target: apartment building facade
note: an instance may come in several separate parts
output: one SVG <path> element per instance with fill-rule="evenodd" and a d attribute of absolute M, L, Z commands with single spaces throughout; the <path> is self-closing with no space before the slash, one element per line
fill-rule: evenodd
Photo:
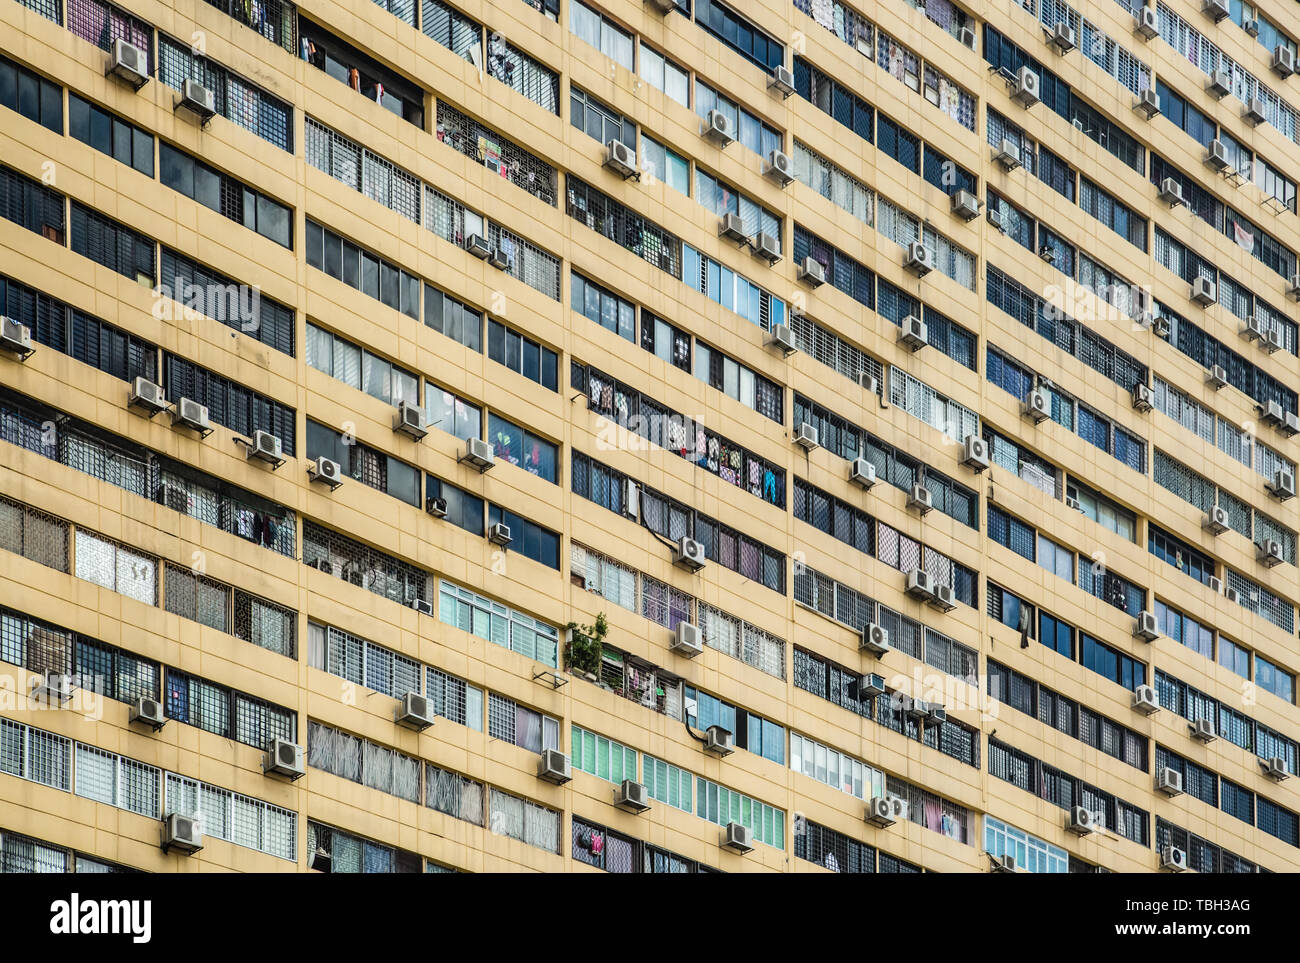
<path fill-rule="evenodd" d="M 1296 518 L 1299 81 L 1293 76 L 1300 22 L 1290 1 L 1043 0 L 1004 4 L 748 0 L 0 0 L 0 316 L 0 867 L 7 871 L 510 872 L 1276 872 L 1300 869 Z"/>

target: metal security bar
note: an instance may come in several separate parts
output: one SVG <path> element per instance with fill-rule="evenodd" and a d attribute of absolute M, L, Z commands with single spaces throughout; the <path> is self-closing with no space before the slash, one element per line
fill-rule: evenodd
<path fill-rule="evenodd" d="M 474 120 L 459 110 L 440 100 L 437 106 L 437 139 L 485 166 L 546 203 L 555 206 L 557 195 L 557 170 L 530 152 L 503 138 L 496 132 Z"/>
<path fill-rule="evenodd" d="M 148 66 L 147 73 L 152 74 L 154 69 L 153 42 L 153 28 L 143 20 L 103 0 L 66 0 L 67 29 L 105 51 L 111 50 L 114 40 L 122 39 L 144 51 Z"/>
<path fill-rule="evenodd" d="M 415 601 L 432 602 L 432 577 L 415 566 L 309 521 L 304 521 L 303 540 L 303 559 L 305 563 L 374 593 L 404 604 Z"/>
<path fill-rule="evenodd" d="M 70 526 L 62 519 L 4 496 L 0 496 L 0 548 L 65 573 L 69 572 L 69 538 Z"/>
<path fill-rule="evenodd" d="M 297 52 L 297 7 L 288 0 L 204 0 L 210 5 L 220 10 L 292 54 Z"/>

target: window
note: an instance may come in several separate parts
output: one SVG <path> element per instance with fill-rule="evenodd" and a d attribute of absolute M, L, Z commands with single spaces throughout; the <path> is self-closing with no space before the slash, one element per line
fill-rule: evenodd
<path fill-rule="evenodd" d="M 345 779 L 418 804 L 421 797 L 420 760 L 311 720 L 308 725 L 307 764 Z"/>
<path fill-rule="evenodd" d="M 600 13 L 578 0 L 573 0 L 570 7 L 570 30 L 581 39 L 630 71 L 634 71 L 633 56 L 633 38 L 631 34 L 616 25 Z"/>
<path fill-rule="evenodd" d="M 995 857 L 1011 856 L 1015 858 L 1017 866 L 1033 873 L 1066 873 L 1068 869 L 1069 855 L 1064 849 L 1032 836 L 988 815 L 984 815 L 984 850 Z"/>
<path fill-rule="evenodd" d="M 426 695 L 435 714 L 479 732 L 483 731 L 483 690 L 431 666 L 426 666 Z"/>
<path fill-rule="evenodd" d="M 43 78 L 32 71 L 0 55 L 0 105 L 12 110 L 58 134 L 63 135 L 63 94 L 62 87 Z"/>
<path fill-rule="evenodd" d="M 419 855 L 368 840 L 313 821 L 309 821 L 307 839 L 308 866 L 312 869 L 332 874 L 345 873 L 419 873 L 422 861 Z"/>
<path fill-rule="evenodd" d="M 705 119 L 710 111 L 717 110 L 727 117 L 741 144 L 764 159 L 774 150 L 781 150 L 783 145 L 783 134 L 701 80 L 697 76 L 695 87 L 695 109 L 698 116 Z"/>
<path fill-rule="evenodd" d="M 394 406 L 403 401 L 418 404 L 418 378 L 413 374 L 401 369 L 312 323 L 307 322 L 307 365 Z"/>
<path fill-rule="evenodd" d="M 272 299 L 253 286 L 243 284 L 187 257 L 165 245 L 160 245 L 160 282 L 156 290 L 160 297 L 170 297 L 189 310 L 193 310 L 291 356 L 295 355 L 295 310 Z"/>
<path fill-rule="evenodd" d="M 1240 676 L 1247 679 L 1251 678 L 1250 663 L 1250 651 L 1226 638 L 1220 636 L 1218 662 Z"/>
<path fill-rule="evenodd" d="M 155 605 L 157 598 L 157 560 L 79 528 L 76 531 L 76 576 L 150 605 Z"/>
<path fill-rule="evenodd" d="M 154 175 L 154 139 L 151 133 L 120 119 L 97 105 L 93 104 L 70 92 L 68 98 L 68 110 L 69 114 L 68 133 L 75 138 L 116 159 L 152 179 Z"/>
<path fill-rule="evenodd" d="M 337 462 L 345 475 L 414 506 L 420 507 L 421 477 L 418 469 L 392 456 L 352 439 L 346 441 L 344 435 L 318 422 L 307 419 L 307 458 L 313 460 L 322 456 Z"/>
<path fill-rule="evenodd" d="M 559 832 L 562 819 L 560 812 L 492 788 L 490 792 L 490 817 L 489 828 L 494 832 L 553 853 L 560 852 Z"/>
<path fill-rule="evenodd" d="M 528 558 L 559 571 L 559 557 L 560 535 L 495 504 L 488 504 L 488 525 L 502 523 L 508 526 L 512 540 L 509 545 L 509 549 L 520 553 Z"/>
<path fill-rule="evenodd" d="M 443 579 L 439 582 L 439 619 L 444 624 L 451 625 L 552 667 L 557 665 L 558 633 L 556 628 Z"/>
<path fill-rule="evenodd" d="M 422 129 L 424 125 L 424 91 L 404 77 L 383 66 L 318 25 L 300 17 L 299 22 L 300 43 L 303 49 L 303 59 L 397 116 Z M 410 7 L 410 25 L 414 26 L 414 3 Z"/>
<path fill-rule="evenodd" d="M 73 251 L 146 286 L 152 287 L 156 281 L 154 243 L 148 238 L 77 202 L 71 201 L 71 216 L 70 245 Z"/>
<path fill-rule="evenodd" d="M 530 473 L 558 485 L 557 471 L 558 447 L 492 412 L 489 417 L 488 440 L 493 447 L 496 457 L 508 464 L 523 468 Z"/>
<path fill-rule="evenodd" d="M 457 526 L 481 538 L 484 534 L 484 503 L 483 499 L 453 485 L 443 481 L 430 474 L 426 474 L 426 498 L 441 498 L 445 500 L 447 509 L 446 522 Z"/>
<path fill-rule="evenodd" d="M 626 779 L 639 782 L 638 754 L 636 750 L 574 725 L 571 729 L 572 767 L 617 784 Z"/>
<path fill-rule="evenodd" d="M 555 168 L 528 151 L 501 136 L 498 132 L 476 121 L 439 97 L 437 105 L 437 139 L 536 197 L 553 206 L 556 202 L 557 174 Z"/>
<path fill-rule="evenodd" d="M 417 320 L 420 316 L 420 278 L 361 248 L 337 234 L 308 219 L 306 223 L 307 264 Z"/>
<path fill-rule="evenodd" d="M 682 245 L 683 270 L 682 279 L 691 287 L 727 309 L 735 312 L 767 332 L 774 325 L 786 323 L 786 303 L 744 276 L 688 245 Z"/>
<path fill-rule="evenodd" d="M 644 311 L 641 329 L 641 347 L 665 362 L 686 371 L 691 371 L 691 335 L 687 332 Z"/>
<path fill-rule="evenodd" d="M 774 67 L 784 63 L 784 46 L 762 32 L 742 16 L 716 0 L 695 0 L 695 19 L 697 24 L 740 55 L 769 74 Z"/>
<path fill-rule="evenodd" d="M 487 69 L 489 74 L 551 113 L 559 115 L 559 79 L 558 74 L 505 40 L 499 33 L 491 33 L 488 43 Z"/>
<path fill-rule="evenodd" d="M 640 75 L 648 83 L 685 107 L 689 107 L 689 98 L 690 76 L 688 71 L 643 43 L 640 44 Z"/>
<path fill-rule="evenodd" d="M 460 439 L 482 438 L 482 413 L 479 407 L 432 383 L 425 381 L 425 416 L 427 425 L 449 433 Z"/>
<path fill-rule="evenodd" d="M 598 101 L 573 84 L 571 88 L 571 125 L 583 131 L 603 146 L 612 141 L 620 141 L 636 152 L 636 127 L 634 123 Z"/>
<path fill-rule="evenodd" d="M 687 196 L 691 196 L 690 173 L 690 162 L 684 157 L 647 134 L 643 130 L 641 140 L 642 168 L 652 178 L 657 177 L 673 189 Z"/>
<path fill-rule="evenodd" d="M 1295 676 L 1276 665 L 1262 656 L 1255 654 L 1255 681 L 1258 686 L 1277 696 L 1286 702 L 1294 704 L 1295 700 Z"/>
<path fill-rule="evenodd" d="M 232 220 L 291 250 L 293 214 L 290 208 L 195 159 L 166 143 L 159 143 L 160 178 L 163 184 L 193 199 Z M 152 139 L 149 142 L 150 176 L 152 176 Z M 76 111 L 70 108 L 70 125 L 76 121 Z"/>
<path fill-rule="evenodd" d="M 1085 633 L 1079 633 L 1082 641 L 1081 661 L 1086 667 L 1131 691 L 1138 685 L 1146 683 L 1146 664 L 1126 655 Z"/>
<path fill-rule="evenodd" d="M 488 693 L 488 733 L 490 738 L 502 740 L 535 753 L 540 753 L 545 749 L 559 749 L 559 721 L 528 708 L 495 693 Z"/>
<path fill-rule="evenodd" d="M 168 399 L 174 403 L 180 398 L 188 398 L 206 406 L 212 421 L 246 437 L 256 430 L 267 431 L 280 438 L 285 455 L 292 457 L 296 451 L 296 414 L 294 409 L 250 390 L 242 384 L 209 371 L 175 355 L 164 353 L 163 385 Z"/>
<path fill-rule="evenodd" d="M 576 273 L 571 273 L 571 308 L 629 341 L 636 341 L 636 309 L 633 304 Z"/>
<path fill-rule="evenodd" d="M 702 343 L 697 339 L 695 343 L 694 374 L 697 378 L 779 424 L 783 423 L 783 388 L 718 350 Z M 656 321 L 654 340 L 657 355 L 661 341 L 661 326 L 667 327 L 666 323 Z M 645 331 L 649 324 L 643 324 L 643 346 L 646 345 Z M 678 334 L 674 329 L 674 344 L 676 347 Z M 674 348 L 674 359 L 680 353 Z M 666 331 L 663 336 L 666 341 Z"/>
<path fill-rule="evenodd" d="M 557 353 L 495 320 L 488 319 L 488 355 L 491 360 L 501 364 L 552 391 L 558 391 L 558 358 Z"/>

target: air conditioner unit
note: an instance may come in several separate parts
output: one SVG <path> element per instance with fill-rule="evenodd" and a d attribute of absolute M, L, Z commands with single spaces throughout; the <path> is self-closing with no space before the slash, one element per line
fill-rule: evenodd
<path fill-rule="evenodd" d="M 1242 25 L 1243 30 L 1252 38 L 1258 38 L 1259 30 L 1258 20 L 1254 19 L 1244 19 Z"/>
<path fill-rule="evenodd" d="M 702 653 L 703 644 L 701 631 L 697 625 L 686 621 L 682 621 L 677 624 L 673 640 L 670 645 L 671 650 L 688 658 L 693 658 Z"/>
<path fill-rule="evenodd" d="M 1093 834 L 1098 828 L 1098 821 L 1094 812 L 1083 806 L 1076 805 L 1071 808 L 1066 819 L 1066 829 L 1081 836 Z"/>
<path fill-rule="evenodd" d="M 58 672 L 46 672 L 32 680 L 30 694 L 32 701 L 38 704 L 51 707 L 60 707 L 71 699 L 71 677 Z"/>
<path fill-rule="evenodd" d="M 1265 338 L 1261 342 L 1262 345 L 1269 354 L 1273 354 L 1280 350 L 1284 347 L 1280 329 L 1274 328 L 1268 331 Z"/>
<path fill-rule="evenodd" d="M 1258 316 L 1252 316 L 1247 318 L 1240 332 L 1241 336 L 1249 341 L 1254 341 L 1264 339 L 1267 335 L 1262 322 Z"/>
<path fill-rule="evenodd" d="M 1216 391 L 1228 385 L 1226 370 L 1223 366 L 1215 364 L 1211 367 L 1207 375 L 1206 382 Z"/>
<path fill-rule="evenodd" d="M 418 731 L 426 729 L 434 724 L 435 716 L 426 697 L 415 692 L 407 692 L 401 696 L 395 709 L 394 720 L 398 725 Z"/>
<path fill-rule="evenodd" d="M 1210 17 L 1216 24 L 1230 15 L 1228 0 L 1203 0 L 1202 5 L 1202 12 Z"/>
<path fill-rule="evenodd" d="M 614 806 L 635 814 L 645 813 L 650 807 L 650 801 L 648 792 L 645 786 L 630 779 L 625 779 L 615 790 Z"/>
<path fill-rule="evenodd" d="M 272 773 L 288 777 L 295 780 L 305 774 L 304 756 L 302 747 L 279 737 L 275 737 L 270 740 L 270 745 L 263 758 L 263 773 Z"/>
<path fill-rule="evenodd" d="M 1293 437 L 1300 432 L 1300 415 L 1290 412 L 1285 412 L 1283 425 L 1279 429 L 1286 437 Z"/>
<path fill-rule="evenodd" d="M 818 447 L 818 429 L 810 423 L 804 422 L 797 426 L 794 437 L 795 443 L 807 450 L 811 450 Z"/>
<path fill-rule="evenodd" d="M 875 796 L 870 799 L 866 807 L 865 817 L 866 821 L 877 827 L 886 828 L 894 825 L 897 821 L 895 813 L 895 802 L 893 798 L 886 796 Z"/>
<path fill-rule="evenodd" d="M 946 707 L 938 703 L 928 703 L 926 718 L 931 724 L 944 724 L 947 720 Z"/>
<path fill-rule="evenodd" d="M 1021 405 L 1022 415 L 1028 417 L 1036 424 L 1048 419 L 1051 413 L 1051 403 L 1047 392 L 1040 388 L 1035 388 L 1029 392 Z"/>
<path fill-rule="evenodd" d="M 1185 203 L 1180 183 L 1175 178 L 1165 178 L 1161 181 L 1158 198 L 1171 207 L 1177 207 Z"/>
<path fill-rule="evenodd" d="M 30 328 L 14 319 L 9 317 L 0 317 L 0 351 L 16 356 L 21 361 L 25 361 L 35 350 L 32 340 Z"/>
<path fill-rule="evenodd" d="M 978 473 L 986 470 L 990 467 L 989 456 L 989 446 L 986 440 L 977 435 L 972 434 L 965 436 L 963 443 L 963 454 L 960 463 Z"/>
<path fill-rule="evenodd" d="M 266 462 L 277 468 L 285 462 L 280 438 L 270 432 L 262 430 L 255 430 L 246 448 L 246 459 L 251 460 L 255 459 Z"/>
<path fill-rule="evenodd" d="M 133 724 L 137 723 L 151 727 L 154 732 L 161 730 L 165 725 L 167 720 L 163 705 L 159 700 L 148 697 L 138 697 L 131 705 L 129 712 L 129 722 Z"/>
<path fill-rule="evenodd" d="M 678 541 L 674 554 L 674 564 L 680 565 L 692 571 L 697 571 L 703 568 L 707 562 L 704 546 L 701 542 L 689 537 L 684 536 Z"/>
<path fill-rule="evenodd" d="M 1072 26 L 1063 22 L 1055 25 L 1048 33 L 1048 42 L 1055 47 L 1060 54 L 1065 54 L 1074 50 L 1077 46 L 1075 32 Z"/>
<path fill-rule="evenodd" d="M 955 593 L 951 585 L 935 583 L 933 597 L 927 601 L 932 607 L 945 612 L 954 610 L 957 604 Z"/>
<path fill-rule="evenodd" d="M 1285 417 L 1285 413 L 1280 403 L 1274 400 L 1270 400 L 1265 404 L 1260 407 L 1263 421 L 1268 425 L 1276 426 L 1284 424 Z"/>
<path fill-rule="evenodd" d="M 958 38 L 960 43 L 969 49 L 974 50 L 977 42 L 975 31 L 969 27 L 962 27 L 959 31 Z"/>
<path fill-rule="evenodd" d="M 144 412 L 151 418 L 155 415 L 166 410 L 169 406 L 162 388 L 158 385 L 141 376 L 137 376 L 133 381 L 128 394 L 128 407 L 138 409 Z"/>
<path fill-rule="evenodd" d="M 748 237 L 742 218 L 738 213 L 727 213 L 720 219 L 718 235 L 739 243 L 747 243 Z"/>
<path fill-rule="evenodd" d="M 163 817 L 161 843 L 164 852 L 170 852 L 173 848 L 189 855 L 203 848 L 202 835 L 197 818 L 176 813 L 169 813 Z"/>
<path fill-rule="evenodd" d="M 902 319 L 898 340 L 915 352 L 928 345 L 928 332 L 926 324 L 920 317 L 913 315 L 908 315 Z"/>
<path fill-rule="evenodd" d="M 1172 798 L 1183 793 L 1182 774 L 1168 766 L 1157 771 L 1155 786 L 1157 790 Z"/>
<path fill-rule="evenodd" d="M 115 76 L 130 84 L 134 90 L 139 90 L 150 78 L 148 55 L 146 51 L 120 38 L 113 41 L 110 53 L 107 74 Z"/>
<path fill-rule="evenodd" d="M 803 259 L 798 270 L 798 279 L 815 288 L 825 283 L 825 269 L 817 260 L 810 256 Z"/>
<path fill-rule="evenodd" d="M 343 480 L 339 463 L 322 455 L 309 464 L 307 469 L 310 481 L 328 484 L 332 491 L 342 485 Z"/>
<path fill-rule="evenodd" d="M 1133 408 L 1138 411 L 1145 412 L 1152 410 L 1153 404 L 1153 392 L 1151 386 L 1143 382 L 1138 382 L 1133 386 L 1131 403 Z"/>
<path fill-rule="evenodd" d="M 1257 544 L 1257 560 L 1270 569 L 1284 561 L 1282 545 L 1280 541 L 1272 539 L 1266 539 Z"/>
<path fill-rule="evenodd" d="M 465 445 L 463 453 L 457 461 L 464 462 L 477 469 L 482 473 L 491 468 L 495 465 L 495 456 L 491 445 L 481 439 L 472 436 L 465 439 Z"/>
<path fill-rule="evenodd" d="M 1296 55 L 1294 51 L 1284 45 L 1279 45 L 1272 50 L 1271 67 L 1279 76 L 1286 78 L 1296 72 Z"/>
<path fill-rule="evenodd" d="M 1240 595 L 1237 589 L 1230 587 L 1225 587 L 1223 590 L 1224 597 L 1230 602 L 1240 604 Z"/>
<path fill-rule="evenodd" d="M 1027 109 L 1038 103 L 1040 99 L 1040 83 L 1038 74 L 1026 66 L 1022 66 L 1016 73 L 1011 95 L 1012 99 Z"/>
<path fill-rule="evenodd" d="M 1005 220 L 1002 212 L 999 208 L 991 206 L 986 206 L 986 219 L 991 227 L 1000 232 L 1005 232 Z"/>
<path fill-rule="evenodd" d="M 1215 281 L 1203 276 L 1198 276 L 1193 282 L 1191 294 L 1192 300 L 1202 306 L 1208 306 L 1217 303 L 1217 285 Z"/>
<path fill-rule="evenodd" d="M 1232 88 L 1231 74 L 1225 69 L 1215 69 L 1206 88 L 1214 97 L 1221 99 L 1229 94 Z"/>
<path fill-rule="evenodd" d="M 909 491 L 907 499 L 907 508 L 918 510 L 923 517 L 933 509 L 932 495 L 929 489 L 920 484 L 914 484 Z"/>
<path fill-rule="evenodd" d="M 884 676 L 875 673 L 862 676 L 859 685 L 859 689 L 861 697 L 872 697 L 884 695 L 887 691 Z"/>
<path fill-rule="evenodd" d="M 1142 684 L 1135 688 L 1132 700 L 1133 707 L 1147 715 L 1151 715 L 1160 710 L 1160 705 L 1157 690 L 1150 685 Z"/>
<path fill-rule="evenodd" d="M 1134 104 L 1134 109 L 1144 114 L 1148 120 L 1155 116 L 1160 114 L 1160 99 L 1155 89 L 1146 88 L 1141 91 L 1137 100 Z"/>
<path fill-rule="evenodd" d="M 571 780 L 571 761 L 568 755 L 555 749 L 544 749 L 540 755 L 538 763 L 538 777 L 559 786 Z"/>
<path fill-rule="evenodd" d="M 1233 162 L 1228 158 L 1226 145 L 1220 140 L 1216 139 L 1211 141 L 1204 158 L 1206 164 L 1221 173 L 1233 170 Z"/>
<path fill-rule="evenodd" d="M 1264 123 L 1267 119 L 1266 110 L 1266 104 L 1262 98 L 1255 96 L 1249 98 L 1243 111 L 1242 117 L 1254 126 Z"/>
<path fill-rule="evenodd" d="M 1164 317 L 1155 318 L 1152 326 L 1152 330 L 1155 335 L 1160 338 L 1169 338 L 1171 331 L 1170 324 L 1168 319 Z"/>
<path fill-rule="evenodd" d="M 768 154 L 763 171 L 765 175 L 784 187 L 791 183 L 795 178 L 793 161 L 790 156 L 779 150 L 773 150 Z"/>
<path fill-rule="evenodd" d="M 920 241 L 913 241 L 908 245 L 905 260 L 905 267 L 919 277 L 923 277 L 934 269 L 934 260 L 932 252 Z"/>
<path fill-rule="evenodd" d="M 419 407 L 408 401 L 401 401 L 397 406 L 394 417 L 393 428 L 395 432 L 401 433 L 417 441 L 423 439 L 429 431 L 425 425 L 423 412 Z"/>
<path fill-rule="evenodd" d="M 1078 499 L 1066 493 L 1064 500 L 1066 507 L 1082 513 L 1083 509 Z"/>
<path fill-rule="evenodd" d="M 1144 6 L 1135 17 L 1135 31 L 1146 40 L 1152 39 L 1159 35 L 1159 20 L 1157 11 L 1153 8 Z"/>
<path fill-rule="evenodd" d="M 877 480 L 875 467 L 873 463 L 864 458 L 857 458 L 851 463 L 849 478 L 851 482 L 867 490 L 873 487 Z"/>
<path fill-rule="evenodd" d="M 1147 642 L 1151 642 L 1159 637 L 1159 628 L 1158 621 L 1154 613 L 1146 610 L 1139 612 L 1134 623 L 1133 636 Z"/>
<path fill-rule="evenodd" d="M 629 478 L 625 480 L 624 505 L 623 513 L 626 517 L 640 521 L 640 489 L 637 482 Z"/>
<path fill-rule="evenodd" d="M 650 5 L 661 14 L 666 16 L 676 10 L 677 6 L 675 0 L 649 0 Z"/>
<path fill-rule="evenodd" d="M 490 526 L 487 535 L 489 541 L 494 544 L 504 547 L 509 545 L 512 540 L 512 534 L 509 525 L 499 522 Z"/>
<path fill-rule="evenodd" d="M 493 253 L 493 249 L 489 242 L 481 236 L 476 234 L 471 234 L 465 241 L 464 246 L 466 251 L 478 259 L 485 260 L 489 258 Z"/>
<path fill-rule="evenodd" d="M 416 598 L 412 598 L 408 600 L 409 607 L 422 614 L 430 616 L 434 616 L 434 607 L 432 602 L 424 599 Z"/>
<path fill-rule="evenodd" d="M 1280 468 L 1275 471 L 1272 479 L 1266 483 L 1266 487 L 1275 498 L 1284 501 L 1295 495 L 1295 482 L 1294 477 L 1290 471 Z"/>
<path fill-rule="evenodd" d="M 215 97 L 213 91 L 190 78 L 186 78 L 183 82 L 181 95 L 175 105 L 174 110 L 182 110 L 189 113 L 198 120 L 201 125 L 206 125 L 216 113 Z"/>
<path fill-rule="evenodd" d="M 779 247 L 779 241 L 775 236 L 767 232 L 759 232 L 750 240 L 752 254 L 765 260 L 770 264 L 774 264 L 780 260 L 782 256 Z"/>
<path fill-rule="evenodd" d="M 784 98 L 788 97 L 796 91 L 792 69 L 784 65 L 776 65 L 773 69 L 768 82 L 768 90 L 774 90 Z"/>
<path fill-rule="evenodd" d="M 328 558 L 318 558 L 306 563 L 308 566 L 329 575 L 333 575 L 333 568 L 332 564 Z"/>
<path fill-rule="evenodd" d="M 778 348 L 787 356 L 798 350 L 795 343 L 795 339 L 791 328 L 785 324 L 774 324 L 770 329 L 766 345 Z"/>
<path fill-rule="evenodd" d="M 1205 743 L 1211 743 L 1217 738 L 1217 734 L 1214 723 L 1211 719 L 1202 718 L 1189 723 L 1189 730 L 1193 738 Z"/>
<path fill-rule="evenodd" d="M 876 376 L 866 371 L 859 371 L 857 379 L 859 386 L 867 393 L 873 395 L 880 395 L 880 383 Z"/>
<path fill-rule="evenodd" d="M 922 600 L 928 600 L 934 595 L 934 587 L 930 574 L 923 569 L 917 568 L 907 572 L 905 587 L 906 592 L 909 596 Z"/>
<path fill-rule="evenodd" d="M 508 270 L 510 266 L 510 260 L 502 246 L 499 243 L 492 251 L 488 258 L 488 263 L 499 270 Z"/>
<path fill-rule="evenodd" d="M 1187 855 L 1185 850 L 1171 845 L 1165 845 L 1160 851 L 1161 868 L 1167 870 L 1175 872 L 1182 872 L 1188 869 Z"/>
<path fill-rule="evenodd" d="M 604 165 L 620 175 L 625 179 L 633 177 L 640 178 L 635 149 L 620 141 L 611 139 L 606 145 L 605 150 Z"/>
<path fill-rule="evenodd" d="M 1203 527 L 1216 535 L 1223 533 L 1229 529 L 1228 513 L 1223 506 L 1213 505 L 1208 511 L 1203 521 Z"/>
<path fill-rule="evenodd" d="M 172 411 L 172 425 L 178 424 L 191 429 L 205 436 L 212 431 L 207 407 L 187 398 L 181 397 L 175 404 Z"/>
<path fill-rule="evenodd" d="M 701 131 L 702 136 L 724 148 L 736 139 L 734 125 L 728 117 L 718 110 L 710 110 L 704 120 Z"/>
<path fill-rule="evenodd" d="M 715 725 L 710 727 L 706 730 L 704 747 L 706 751 L 721 757 L 729 756 L 735 749 L 733 734 L 728 730 L 719 726 Z"/>
<path fill-rule="evenodd" d="M 993 148 L 992 155 L 994 160 L 1007 171 L 1013 170 L 1020 166 L 1020 147 L 1014 142 L 1004 137 L 998 146 Z"/>
<path fill-rule="evenodd" d="M 741 823 L 732 821 L 726 825 L 721 834 L 720 845 L 725 849 L 741 855 L 747 854 L 754 849 L 752 829 Z"/>
<path fill-rule="evenodd" d="M 1018 863 L 1014 855 L 1008 854 L 1000 856 L 992 856 L 992 872 L 996 873 L 1015 874 L 1021 871 Z"/>
<path fill-rule="evenodd" d="M 1291 275 L 1288 286 L 1288 294 L 1294 300 L 1300 301 L 1300 273 Z"/>
<path fill-rule="evenodd" d="M 440 519 L 445 519 L 448 514 L 449 507 L 447 499 L 443 497 L 431 497 L 426 498 L 425 504 L 426 512 L 435 518 Z"/>
<path fill-rule="evenodd" d="M 1223 581 L 1220 577 L 1214 576 L 1209 576 L 1206 583 L 1207 587 L 1215 594 L 1223 594 Z"/>
<path fill-rule="evenodd" d="M 1285 780 L 1290 774 L 1286 766 L 1286 760 L 1282 757 L 1259 758 L 1260 766 L 1265 775 L 1277 781 Z"/>
<path fill-rule="evenodd" d="M 924 701 L 920 699 L 905 695 L 899 695 L 899 706 L 904 715 L 911 719 L 918 720 L 925 718 L 928 714 L 929 710 L 928 704 Z"/>
<path fill-rule="evenodd" d="M 967 222 L 979 217 L 980 203 L 976 195 L 964 189 L 959 189 L 950 194 L 950 210 Z"/>
<path fill-rule="evenodd" d="M 878 623 L 869 623 L 863 626 L 860 635 L 860 650 L 864 650 L 876 657 L 882 656 L 891 650 L 888 630 Z"/>

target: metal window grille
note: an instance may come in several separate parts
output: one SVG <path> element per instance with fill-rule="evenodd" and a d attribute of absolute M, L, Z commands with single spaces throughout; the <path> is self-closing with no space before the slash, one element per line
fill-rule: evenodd
<path fill-rule="evenodd" d="M 566 180 L 566 208 L 568 215 L 629 250 L 644 260 L 677 278 L 682 279 L 682 241 L 658 225 L 569 174 Z"/>
<path fill-rule="evenodd" d="M 552 206 L 556 205 L 557 175 L 555 168 L 440 99 L 437 108 L 437 135 L 439 140 L 466 156 L 483 164 L 534 196 Z"/>
<path fill-rule="evenodd" d="M 102 0 L 66 0 L 66 25 L 68 30 L 105 51 L 110 50 L 115 39 L 122 39 L 145 51 L 148 65 L 147 73 L 153 73 L 152 27 L 144 21 Z"/>
<path fill-rule="evenodd" d="M 69 525 L 64 520 L 0 495 L 0 548 L 4 549 L 65 573 L 69 571 Z"/>
<path fill-rule="evenodd" d="M 297 7 L 288 0 L 260 0 L 254 3 L 248 3 L 243 0 L 204 0 L 209 4 L 254 30 L 270 41 L 292 54 L 297 54 Z"/>

